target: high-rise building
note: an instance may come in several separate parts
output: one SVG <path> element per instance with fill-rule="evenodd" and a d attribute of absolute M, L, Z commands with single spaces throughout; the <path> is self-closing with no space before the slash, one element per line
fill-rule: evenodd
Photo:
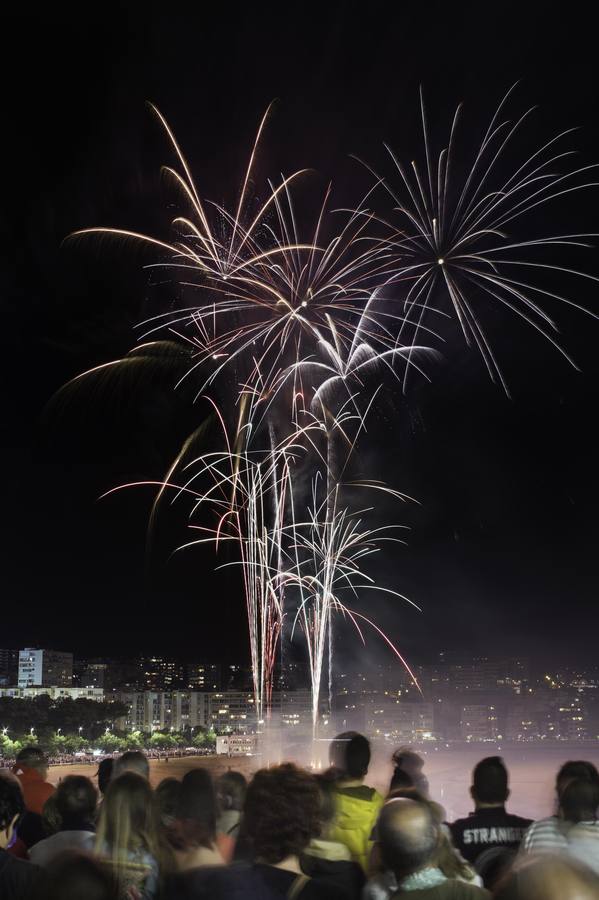
<path fill-rule="evenodd" d="M 106 662 L 89 662 L 80 670 L 79 677 L 79 684 L 83 687 L 96 687 L 104 689 L 108 688 L 110 665 Z"/>
<path fill-rule="evenodd" d="M 16 686 L 18 678 L 19 656 L 19 651 L 12 649 L 0 649 L 0 686 L 9 687 Z"/>
<path fill-rule="evenodd" d="M 461 736 L 464 741 L 493 741 L 501 737 L 498 720 L 498 711 L 494 705 L 484 704 L 470 704 L 462 707 L 461 726 Z"/>
<path fill-rule="evenodd" d="M 142 671 L 142 680 L 144 688 L 149 691 L 166 691 L 179 689 L 184 686 L 185 678 L 184 664 L 171 658 L 152 656 L 141 659 Z"/>
<path fill-rule="evenodd" d="M 45 649 L 26 648 L 19 651 L 18 684 L 20 688 L 40 686 L 44 687 L 61 686 L 68 687 L 73 685 L 73 654 L 64 652 Z"/>
<path fill-rule="evenodd" d="M 161 692 L 157 691 L 119 692 L 113 696 L 128 707 L 128 713 L 119 724 L 120 728 L 150 732 L 154 730 L 164 730 L 185 731 L 209 725 L 209 694 L 184 691 Z"/>
<path fill-rule="evenodd" d="M 197 663 L 187 663 L 185 666 L 185 686 L 188 690 L 195 691 L 218 691 L 221 687 L 221 674 L 220 665 Z"/>
<path fill-rule="evenodd" d="M 428 702 L 403 701 L 397 697 L 384 695 L 373 703 L 367 713 L 366 721 L 368 733 L 392 737 L 397 740 L 410 742 L 424 740 L 429 740 L 433 738 L 433 704 Z"/>

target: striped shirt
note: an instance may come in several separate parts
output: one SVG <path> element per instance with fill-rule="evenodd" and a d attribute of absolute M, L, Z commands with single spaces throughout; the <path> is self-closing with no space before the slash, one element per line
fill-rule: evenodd
<path fill-rule="evenodd" d="M 555 816 L 536 821 L 526 830 L 520 850 L 524 853 L 566 853 L 583 861 L 597 872 L 599 872 L 599 821 L 595 820 L 584 821 L 576 824 L 567 822 Z"/>

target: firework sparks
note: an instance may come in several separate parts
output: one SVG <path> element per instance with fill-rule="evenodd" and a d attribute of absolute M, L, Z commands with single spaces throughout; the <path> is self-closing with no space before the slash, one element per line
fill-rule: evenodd
<path fill-rule="evenodd" d="M 469 170 L 461 177 L 456 161 L 462 106 L 455 111 L 446 146 L 434 157 L 422 90 L 420 99 L 423 145 L 423 163 L 412 160 L 408 166 L 386 145 L 399 181 L 397 188 L 370 169 L 386 189 L 402 222 L 402 231 L 395 231 L 389 239 L 396 252 L 397 266 L 391 282 L 410 284 L 404 299 L 407 324 L 416 320 L 414 344 L 432 302 L 445 295 L 454 311 L 467 344 L 477 348 L 493 381 L 498 381 L 509 395 L 508 387 L 478 312 L 480 301 L 495 302 L 517 315 L 559 351 L 573 367 L 577 366 L 557 338 L 558 327 L 552 316 L 543 308 L 547 300 L 569 305 L 597 319 L 597 315 L 540 281 L 526 276 L 551 274 L 599 281 L 596 277 L 579 270 L 521 255 L 540 250 L 590 246 L 587 240 L 594 234 L 564 234 L 520 240 L 511 236 L 509 229 L 534 210 L 575 192 L 599 186 L 594 177 L 597 163 L 561 171 L 575 153 L 562 145 L 573 129 L 566 130 L 544 142 L 528 156 L 518 156 L 516 140 L 533 110 L 529 109 L 514 122 L 502 117 L 513 88 L 503 97 L 482 139 Z M 516 155 L 517 162 L 506 175 L 509 155 Z"/>
<path fill-rule="evenodd" d="M 77 232 L 140 240 L 162 255 L 151 267 L 163 268 L 192 300 L 141 323 L 144 345 L 123 360 L 101 366 L 70 384 L 76 387 L 89 380 L 160 361 L 160 350 L 170 366 L 186 363 L 182 380 L 198 378 L 197 396 L 208 400 L 223 437 L 219 447 L 191 457 L 192 441 L 181 451 L 158 488 L 151 519 L 165 493 L 191 500 L 190 523 L 197 535 L 183 547 L 230 542 L 239 549 L 238 559 L 224 564 L 241 566 L 246 601 L 257 715 L 268 716 L 277 652 L 286 618 L 305 635 L 312 684 L 314 732 L 317 724 L 323 668 L 328 654 L 330 684 L 332 665 L 332 616 L 338 613 L 350 619 L 363 639 L 361 622 L 366 622 L 387 642 L 418 684 L 405 659 L 376 624 L 344 600 L 374 590 L 413 603 L 399 592 L 379 585 L 362 566 L 386 541 L 401 542 L 393 525 L 369 529 L 364 520 L 369 510 L 356 510 L 343 498 L 349 483 L 346 474 L 369 413 L 384 383 L 378 372 L 391 373 L 405 388 L 410 371 L 428 378 L 424 363 L 438 354 L 427 345 L 444 339 L 424 321 L 446 296 L 467 342 L 478 349 L 492 378 L 508 388 L 476 308 L 482 296 L 514 312 L 572 361 L 555 336 L 558 327 L 540 303 L 551 299 L 582 310 L 582 306 L 519 271 L 598 279 L 573 269 L 534 259 L 537 250 L 587 246 L 588 235 L 568 234 L 520 240 L 509 235 L 507 227 L 546 203 L 597 183 L 588 179 L 595 166 L 583 166 L 561 174 L 553 170 L 570 158 L 571 151 L 558 149 L 569 131 L 549 140 L 505 174 L 503 163 L 530 111 L 514 123 L 501 120 L 509 91 L 494 115 L 465 177 L 455 177 L 460 110 L 454 115 L 446 148 L 434 158 L 424 104 L 421 99 L 424 164 L 407 166 L 388 148 L 400 181 L 398 191 L 380 176 L 354 210 L 330 210 L 331 186 L 318 201 L 308 230 L 299 225 L 291 195 L 309 171 L 304 169 L 267 186 L 266 198 L 256 205 L 250 189 L 268 112 L 262 118 L 236 200 L 231 209 L 201 198 L 184 155 L 162 113 L 152 107 L 168 136 L 178 164 L 165 170 L 182 194 L 188 212 L 173 219 L 174 239 L 168 241 L 121 229 L 93 228 Z M 402 220 L 402 232 L 369 207 L 377 186 L 384 186 Z M 406 499 L 380 482 L 365 481 L 351 484 Z M 154 337 L 164 331 L 170 341 L 154 343 Z M 308 499 L 304 469 L 310 468 Z"/>

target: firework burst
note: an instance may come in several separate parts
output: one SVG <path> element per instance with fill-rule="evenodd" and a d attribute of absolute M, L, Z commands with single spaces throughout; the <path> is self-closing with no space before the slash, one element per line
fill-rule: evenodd
<path fill-rule="evenodd" d="M 404 300 L 405 322 L 398 334 L 401 340 L 407 324 L 415 322 L 414 343 L 429 308 L 445 294 L 456 316 L 468 346 L 476 346 L 493 381 L 498 381 L 508 394 L 508 387 L 480 317 L 480 301 L 491 301 L 511 311 L 551 343 L 575 367 L 577 366 L 558 340 L 559 329 L 551 313 L 546 311 L 547 300 L 571 306 L 597 319 L 597 315 L 556 290 L 551 290 L 543 276 L 564 276 L 598 282 L 597 278 L 579 270 L 534 258 L 531 254 L 544 249 L 551 252 L 568 247 L 589 247 L 588 239 L 596 234 L 558 234 L 553 236 L 518 239 L 511 231 L 525 216 L 567 195 L 599 185 L 593 177 L 598 164 L 567 168 L 575 153 L 564 144 L 574 129 L 565 130 L 541 144 L 529 155 L 518 154 L 517 139 L 535 108 L 528 109 L 514 121 L 505 117 L 505 108 L 514 88 L 507 92 L 490 121 L 468 169 L 462 175 L 458 150 L 462 105 L 455 110 L 446 146 L 435 156 L 422 91 L 420 97 L 423 146 L 422 160 L 406 163 L 386 144 L 397 178 L 384 180 L 369 167 L 386 189 L 402 222 L 401 230 L 391 229 L 390 245 L 395 249 L 397 264 L 391 282 L 409 284 Z"/>
<path fill-rule="evenodd" d="M 337 612 L 350 619 L 363 639 L 362 622 L 369 624 L 385 639 L 416 681 L 404 658 L 373 621 L 354 609 L 353 600 L 374 589 L 413 603 L 394 589 L 380 587 L 362 566 L 386 541 L 399 542 L 394 525 L 371 529 L 364 523 L 369 509 L 355 509 L 344 497 L 361 487 L 405 500 L 404 496 L 376 481 L 351 482 L 345 476 L 387 372 L 405 387 L 410 371 L 428 378 L 424 362 L 438 354 L 428 346 L 444 339 L 425 319 L 447 297 L 468 345 L 477 347 L 492 378 L 508 388 L 478 314 L 482 297 L 514 312 L 572 361 L 557 339 L 557 326 L 543 305 L 555 301 L 583 310 L 581 305 L 522 272 L 599 280 L 578 270 L 533 258 L 536 251 L 585 246 L 590 235 L 572 234 L 520 239 L 509 234 L 513 224 L 545 204 L 593 185 L 590 165 L 559 172 L 573 153 L 559 148 L 569 131 L 547 141 L 505 173 L 505 162 L 531 110 L 512 123 L 503 118 L 509 91 L 493 116 L 465 176 L 457 174 L 460 106 L 453 119 L 446 147 L 434 157 L 422 96 L 423 162 L 405 166 L 389 147 L 399 187 L 375 174 L 377 180 L 355 209 L 331 210 L 331 186 L 319 198 L 307 229 L 291 198 L 308 169 L 267 184 L 266 198 L 257 203 L 253 191 L 256 158 L 269 110 L 262 120 L 232 209 L 201 198 L 184 155 L 163 115 L 152 107 L 169 137 L 178 165 L 165 170 L 182 194 L 187 214 L 175 217 L 171 242 L 122 229 L 94 228 L 77 232 L 138 240 L 152 247 L 162 257 L 151 265 L 166 271 L 186 296 L 185 302 L 140 324 L 146 350 L 91 371 L 70 386 L 151 364 L 187 363 L 182 380 L 198 379 L 197 395 L 209 401 L 223 438 L 218 448 L 191 456 L 191 443 L 183 449 L 160 483 L 152 516 L 164 494 L 190 498 L 194 539 L 183 545 L 234 543 L 239 558 L 224 564 L 242 567 L 258 718 L 268 715 L 277 651 L 286 619 L 305 634 L 313 694 L 313 726 L 316 730 L 324 662 L 329 661 L 329 690 L 332 670 L 332 619 Z M 402 229 L 370 207 L 378 185 L 384 185 Z M 152 342 L 162 332 L 169 342 Z"/>

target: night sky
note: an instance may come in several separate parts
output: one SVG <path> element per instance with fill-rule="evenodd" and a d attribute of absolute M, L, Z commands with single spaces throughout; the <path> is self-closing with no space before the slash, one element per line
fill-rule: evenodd
<path fill-rule="evenodd" d="M 90 225 L 115 225 L 167 236 L 173 195 L 160 178 L 160 164 L 172 162 L 171 152 L 144 102 L 153 100 L 170 120 L 205 196 L 230 202 L 258 121 L 270 99 L 277 98 L 256 178 L 308 165 L 334 180 L 341 204 L 355 202 L 361 176 L 350 152 L 379 164 L 384 140 L 408 154 L 416 144 L 417 87 L 424 85 L 431 118 L 445 129 L 456 102 L 465 101 L 468 124 L 476 134 L 506 89 L 520 79 L 513 111 L 540 104 L 523 144 L 534 149 L 541 138 L 571 126 L 581 126 L 571 143 L 580 150 L 581 165 L 598 160 L 596 36 L 584 4 L 327 3 L 295 6 L 180 4 L 108 4 L 4 14 L 5 41 L 18 51 L 3 75 L 2 327 L 5 370 L 2 409 L 3 530 L 0 646 L 49 646 L 94 655 L 153 651 L 216 660 L 239 660 L 247 654 L 243 597 L 235 575 L 213 574 L 211 553 L 170 554 L 186 537 L 183 514 L 174 509 L 161 518 L 151 554 L 145 551 L 150 492 L 131 491 L 99 501 L 100 493 L 127 480 L 159 478 L 198 419 L 185 392 L 175 395 L 168 379 L 156 378 L 70 405 L 47 404 L 60 385 L 86 368 L 116 358 L 135 344 L 134 326 L 157 301 L 142 265 L 152 258 L 133 245 L 61 244 L 68 232 Z M 409 546 L 380 560 L 380 581 L 407 594 L 424 609 L 422 614 L 389 600 L 369 603 L 371 612 L 416 662 L 446 647 L 469 653 L 529 653 L 541 662 L 593 661 L 598 623 L 596 562 L 598 486 L 595 436 L 599 321 L 557 310 L 563 341 L 582 369 L 580 374 L 509 313 L 492 313 L 487 322 L 512 391 L 512 400 L 489 383 L 480 360 L 451 332 L 431 387 L 416 386 L 406 399 L 388 393 L 371 425 L 385 479 L 421 502 L 389 512 L 411 528 Z M 596 188 L 555 210 L 552 224 L 539 218 L 532 224 L 541 233 L 599 231 Z M 599 312 L 596 291 L 590 281 L 572 296 Z M 597 275 L 596 249 L 570 261 Z M 354 636 L 343 641 L 346 658 L 361 659 Z M 380 644 L 371 638 L 366 653 L 391 662 Z"/>

